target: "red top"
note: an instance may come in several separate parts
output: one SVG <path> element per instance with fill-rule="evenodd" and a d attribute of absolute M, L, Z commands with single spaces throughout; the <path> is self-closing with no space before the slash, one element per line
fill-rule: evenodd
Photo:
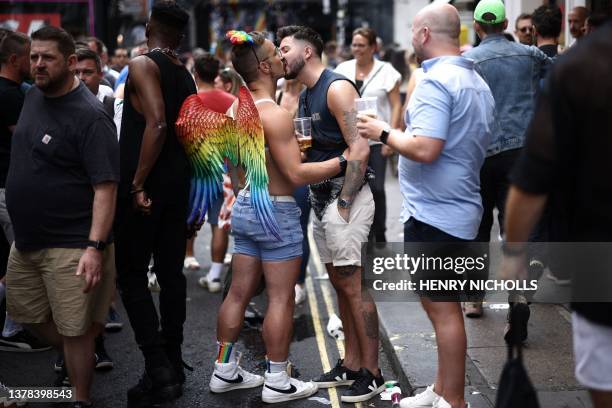
<path fill-rule="evenodd" d="M 237 98 L 231 94 L 221 90 L 215 89 L 208 91 L 202 91 L 197 94 L 203 103 L 205 107 L 216 112 L 225 114 Z"/>

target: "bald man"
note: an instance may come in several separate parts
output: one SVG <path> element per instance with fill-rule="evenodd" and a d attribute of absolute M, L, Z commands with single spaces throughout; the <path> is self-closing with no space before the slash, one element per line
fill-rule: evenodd
<path fill-rule="evenodd" d="M 568 15 L 568 23 L 571 35 L 576 41 L 582 38 L 585 34 L 585 26 L 586 20 L 589 16 L 589 12 L 588 9 L 582 6 L 577 6 L 572 9 Z"/>
<path fill-rule="evenodd" d="M 479 174 L 491 136 L 494 102 L 490 89 L 482 78 L 474 69 L 473 61 L 460 56 L 459 41 L 460 25 L 458 12 L 452 5 L 428 5 L 414 18 L 412 44 L 418 60 L 422 61 L 424 76 L 415 88 L 408 105 L 407 128 L 405 134 L 398 130 L 391 130 L 387 123 L 360 114 L 358 126 L 360 136 L 386 144 L 400 153 L 399 173 L 400 187 L 404 200 L 401 219 L 404 224 L 404 237 L 407 252 L 445 257 L 462 256 L 472 252 L 471 242 L 477 235 L 483 209 L 481 204 Z M 432 322 L 436 335 L 439 365 L 435 382 L 422 393 L 402 400 L 400 404 L 402 408 L 430 407 L 443 408 L 462 408 L 466 406 L 464 399 L 466 336 L 458 292 L 431 292 L 419 292 L 422 304 Z M 413 276 L 417 287 L 426 280 L 455 280 L 460 278 L 455 272 L 417 271 Z M 435 242 L 445 242 L 444 247 L 435 247 Z"/>

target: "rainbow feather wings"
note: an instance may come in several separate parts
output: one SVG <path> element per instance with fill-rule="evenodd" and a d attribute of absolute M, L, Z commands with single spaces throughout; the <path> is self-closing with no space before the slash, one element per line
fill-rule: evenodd
<path fill-rule="evenodd" d="M 246 188 L 250 189 L 252 203 L 259 221 L 267 233 L 280 240 L 279 228 L 273 213 L 273 208 L 268 190 L 268 178 L 265 157 L 265 143 L 262 123 L 250 93 L 243 85 L 240 89 L 238 107 L 234 119 L 205 107 L 197 95 L 192 95 L 186 99 L 181 108 L 176 124 L 177 135 L 184 148 L 191 163 L 193 172 L 190 195 L 190 212 L 187 222 L 200 224 L 211 205 L 222 193 L 222 175 L 225 170 L 225 157 L 235 166 L 240 165 L 246 170 Z"/>

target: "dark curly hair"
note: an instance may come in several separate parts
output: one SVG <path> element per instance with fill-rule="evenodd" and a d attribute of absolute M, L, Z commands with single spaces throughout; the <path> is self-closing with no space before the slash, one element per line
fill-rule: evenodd
<path fill-rule="evenodd" d="M 558 38 L 562 29 L 562 24 L 563 18 L 562 13 L 559 7 L 555 5 L 544 5 L 537 8 L 532 15 L 532 22 L 537 32 L 541 37 L 548 38 Z"/>

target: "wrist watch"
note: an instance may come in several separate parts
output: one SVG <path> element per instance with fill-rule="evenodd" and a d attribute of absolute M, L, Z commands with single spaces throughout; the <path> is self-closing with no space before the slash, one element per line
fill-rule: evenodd
<path fill-rule="evenodd" d="M 347 166 L 347 161 L 343 154 L 342 153 L 339 157 L 338 155 L 341 171 L 343 174 L 346 170 Z"/>
<path fill-rule="evenodd" d="M 97 240 L 89 240 L 86 246 L 88 247 L 92 247 L 97 250 L 99 251 L 103 251 L 105 249 L 106 245 L 107 244 L 103 241 Z"/>
<path fill-rule="evenodd" d="M 341 208 L 346 209 L 350 208 L 352 204 L 352 200 L 347 200 L 340 198 L 338 198 L 338 206 Z"/>
<path fill-rule="evenodd" d="M 382 130 L 380 137 L 380 142 L 381 142 L 386 145 L 387 144 L 387 140 L 389 136 L 392 129 L 388 126 Z"/>

